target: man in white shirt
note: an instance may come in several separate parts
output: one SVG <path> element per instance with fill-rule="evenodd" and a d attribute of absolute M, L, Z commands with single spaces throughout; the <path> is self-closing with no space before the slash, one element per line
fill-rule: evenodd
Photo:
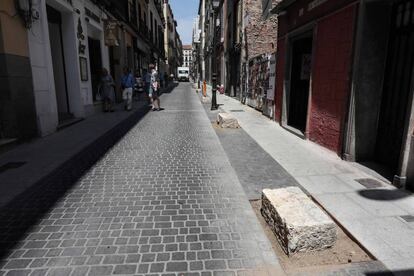
<path fill-rule="evenodd" d="M 150 97 L 152 100 L 153 106 L 152 110 L 155 111 L 159 111 L 161 110 L 160 106 L 159 91 L 160 86 L 158 73 L 153 64 L 150 65 L 151 76 L 150 93 Z"/>

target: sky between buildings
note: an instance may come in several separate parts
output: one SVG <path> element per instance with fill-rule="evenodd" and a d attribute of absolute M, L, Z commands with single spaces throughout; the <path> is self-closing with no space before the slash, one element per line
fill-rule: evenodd
<path fill-rule="evenodd" d="M 192 43 L 192 31 L 194 19 L 198 13 L 199 0 L 170 0 L 170 4 L 174 13 L 174 17 L 177 21 L 177 29 L 182 41 L 183 45 Z"/>

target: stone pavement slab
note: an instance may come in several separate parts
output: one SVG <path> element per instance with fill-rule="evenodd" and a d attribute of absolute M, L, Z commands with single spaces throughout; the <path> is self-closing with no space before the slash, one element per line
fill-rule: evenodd
<path fill-rule="evenodd" d="M 406 241 L 414 236 L 414 229 L 410 223 L 401 219 L 405 214 L 414 215 L 414 198 L 409 192 L 400 191 L 385 182 L 380 189 L 368 189 L 355 180 L 365 178 L 376 179 L 375 174 L 352 163 L 343 161 L 335 154 L 311 142 L 302 139 L 292 134 L 250 107 L 243 105 L 238 101 L 226 96 L 219 95 L 218 103 L 223 105 L 219 108 L 226 113 L 232 110 L 243 110 L 243 112 L 236 112 L 232 113 L 238 120 L 243 130 L 247 133 L 305 189 L 317 201 L 364 247 L 379 260 L 394 271 L 414 274 L 414 263 L 406 257 L 414 254 L 414 247 L 408 246 Z M 383 181 L 379 177 L 377 181 Z"/>
<path fill-rule="evenodd" d="M 278 275 L 283 274 L 277 258 L 257 219 L 221 145 L 196 95 L 190 93 L 188 84 L 182 84 L 171 93 L 161 96 L 161 104 L 166 110 L 149 113 L 76 182 L 62 186 L 51 183 L 34 192 L 31 197 L 38 205 L 34 208 L 24 200 L 19 202 L 21 212 L 16 213 L 8 209 L 0 215 L 0 220 L 4 222 L 0 227 L 0 245 L 9 249 L 0 262 L 0 274 L 19 275 L 35 274 L 48 275 L 206 275 Z M 27 217 L 32 216 L 37 217 L 20 239 L 14 239 L 13 232 L 19 230 L 19 220 L 22 213 Z M 43 206 L 57 193 L 63 195 L 52 205 Z"/>
<path fill-rule="evenodd" d="M 292 186 L 299 186 L 296 180 L 278 163 L 253 140 L 242 128 L 236 129 L 227 129 L 215 128 L 216 133 L 225 152 L 233 168 L 236 172 L 238 178 L 249 200 L 257 200 L 261 198 L 262 190 L 266 188 L 280 188 Z M 216 126 L 216 119 L 219 111 L 210 111 L 210 104 L 203 104 L 206 112 L 211 122 Z"/>
<path fill-rule="evenodd" d="M 334 266 L 325 268 L 317 267 L 313 269 L 303 272 L 293 273 L 292 276 L 367 276 L 371 275 L 382 276 L 392 276 L 392 273 L 388 272 L 384 272 L 384 268 L 381 262 L 377 261 L 371 262 L 354 263 L 341 266 L 342 267 Z"/>

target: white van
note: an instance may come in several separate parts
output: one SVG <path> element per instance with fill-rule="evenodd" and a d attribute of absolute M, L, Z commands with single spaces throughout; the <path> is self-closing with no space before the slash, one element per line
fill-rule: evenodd
<path fill-rule="evenodd" d="M 189 67 L 178 67 L 177 72 L 178 70 L 177 79 L 178 77 L 178 81 L 189 81 Z"/>

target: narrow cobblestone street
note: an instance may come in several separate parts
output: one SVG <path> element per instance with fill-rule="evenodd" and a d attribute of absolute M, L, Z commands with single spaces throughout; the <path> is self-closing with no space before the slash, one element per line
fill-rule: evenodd
<path fill-rule="evenodd" d="M 115 275 L 156 276 L 414 276 L 414 0 L 103 0 L 0 0 L 0 276 L 96 276 Z"/>
<path fill-rule="evenodd" d="M 278 275 L 282 273 L 278 261 L 249 204 L 248 200 L 196 94 L 191 93 L 190 84 L 180 84 L 175 90 L 161 97 L 163 111 L 149 113 L 116 145 L 77 182 L 70 185 L 51 184 L 33 194 L 31 199 L 40 204 L 53 200 L 52 208 L 25 209 L 26 201 L 16 203 L 25 213 L 12 211 L 1 214 L 1 240 L 3 251 L 7 249 L 0 264 L 0 275 L 101 275 L 122 274 L 145 275 Z M 24 216 L 40 217 L 23 235 L 16 235 L 22 225 L 14 223 Z M 56 194 L 63 196 L 56 199 Z"/>

